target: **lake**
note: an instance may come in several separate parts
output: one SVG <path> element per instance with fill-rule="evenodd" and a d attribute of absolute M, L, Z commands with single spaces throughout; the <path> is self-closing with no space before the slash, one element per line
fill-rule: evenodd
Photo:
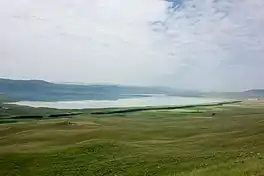
<path fill-rule="evenodd" d="M 74 109 L 95 108 L 103 108 L 124 107 L 131 107 L 150 106 L 183 105 L 191 105 L 198 104 L 213 103 L 227 101 L 226 99 L 215 99 L 209 98 L 187 97 L 168 96 L 162 95 L 154 95 L 156 96 L 148 97 L 132 98 L 126 99 L 112 100 L 114 101 L 106 100 L 93 100 L 71 101 L 61 101 L 51 102 L 29 101 L 23 101 L 11 103 L 12 104 L 14 104 L 35 107 L 44 107 L 48 108 L 65 109 Z"/>

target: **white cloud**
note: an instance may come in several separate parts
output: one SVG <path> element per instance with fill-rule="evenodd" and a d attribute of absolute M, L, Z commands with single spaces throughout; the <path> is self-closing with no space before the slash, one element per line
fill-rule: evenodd
<path fill-rule="evenodd" d="M 0 0 L 0 56 L 2 64 L 0 64 L 0 76 L 18 78 L 33 78 L 46 79 L 55 81 L 106 82 L 127 84 L 164 85 L 187 88 L 212 90 L 217 89 L 241 89 L 264 86 L 257 79 L 264 75 L 261 67 L 264 63 L 262 56 L 264 51 L 262 28 L 264 27 L 263 0 L 252 1 L 248 0 L 237 1 L 233 0 L 186 0 L 179 1 L 178 10 L 167 9 L 169 2 L 158 0 L 136 0 L 132 1 L 116 0 L 99 1 L 95 0 L 58 1 L 46 0 L 22 0 L 18 2 L 14 0 L 5 1 Z M 241 74 L 248 79 L 240 78 Z"/>
<path fill-rule="evenodd" d="M 264 2 L 258 0 L 253 2 L 245 0 L 241 1 L 237 1 L 227 0 L 223 1 L 207 0 L 191 0 L 183 2 L 182 7 L 167 16 L 164 21 L 168 29 L 162 33 L 171 41 L 169 45 L 174 49 L 176 57 L 188 60 L 188 73 L 186 68 L 176 69 L 173 77 L 177 78 L 175 85 L 179 86 L 186 85 L 208 89 L 244 89 L 257 86 L 258 87 L 264 86 L 258 82 L 256 78 L 263 77 L 264 73 L 260 71 L 264 61 L 262 57 L 264 53 L 264 45 L 261 45 L 264 41 L 262 30 L 264 23 L 264 14 L 261 8 L 264 7 Z M 230 69 L 234 64 L 239 66 L 238 69 Z M 247 73 L 251 70 L 256 70 L 255 73 Z M 182 75 L 186 76 L 182 80 Z"/>

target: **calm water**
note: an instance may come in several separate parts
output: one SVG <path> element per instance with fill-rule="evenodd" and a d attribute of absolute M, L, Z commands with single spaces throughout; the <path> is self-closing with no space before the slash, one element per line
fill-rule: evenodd
<path fill-rule="evenodd" d="M 200 104 L 218 102 L 226 101 L 223 99 L 199 98 L 185 97 L 167 96 L 156 96 L 152 97 L 140 98 L 120 99 L 115 101 L 90 100 L 80 101 L 68 101 L 48 102 L 28 101 L 24 101 L 12 103 L 12 104 L 23 105 L 34 107 L 45 107 L 49 108 L 66 109 L 75 109 L 94 108 L 98 108 L 119 107 L 128 107 L 149 106 L 153 106 L 174 105 L 185 105 Z"/>

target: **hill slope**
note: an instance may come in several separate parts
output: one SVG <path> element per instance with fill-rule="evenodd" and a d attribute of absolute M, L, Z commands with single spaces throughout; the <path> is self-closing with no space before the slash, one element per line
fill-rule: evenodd
<path fill-rule="evenodd" d="M 79 176 L 83 175 L 90 176 L 134 176 L 138 175 L 153 176 L 166 176 L 170 175 L 189 176 L 259 176 L 264 175 L 264 120 L 264 101 L 246 102 L 233 105 L 188 108 L 179 110 L 148 111 L 132 113 L 122 113 L 118 115 L 92 115 L 88 113 L 74 118 L 60 118 L 56 119 L 28 120 L 18 119 L 14 122 L 3 119 L 0 128 L 0 175 L 39 176 L 56 176 L 60 175 L 67 176 Z M 45 111 L 41 109 L 28 108 L 36 111 Z M 217 114 L 212 117 L 212 113 Z"/>
<path fill-rule="evenodd" d="M 264 97 L 264 89 L 253 89 L 243 92 L 250 97 L 251 97 L 254 98 L 252 97 L 259 98 Z"/>
<path fill-rule="evenodd" d="M 36 101 L 47 101 L 80 100 L 114 100 L 122 98 L 126 98 L 142 96 L 149 96 L 144 94 L 165 94 L 168 92 L 160 88 L 150 87 L 123 86 L 115 85 L 84 85 L 62 84 L 57 84 L 44 81 L 40 80 L 20 80 L 0 79 L 0 93 L 6 97 L 9 97 L 9 99 L 19 101 L 27 100 Z"/>

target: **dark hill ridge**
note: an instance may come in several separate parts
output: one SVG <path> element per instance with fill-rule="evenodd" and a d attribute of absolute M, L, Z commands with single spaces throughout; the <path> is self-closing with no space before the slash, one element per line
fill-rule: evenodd
<path fill-rule="evenodd" d="M 40 90 L 44 90 L 42 89 L 47 88 L 53 86 L 53 84 L 45 81 L 39 80 L 16 80 L 4 79 L 0 79 L 0 93 L 3 93 L 15 91 L 25 91 Z"/>
<path fill-rule="evenodd" d="M 89 85 L 81 84 L 83 85 L 71 84 L 57 84 L 41 80 L 21 80 L 1 79 L 0 77 L 0 102 L 7 101 L 63 101 L 86 100 L 115 100 L 124 98 L 143 97 L 147 97 L 152 95 L 150 94 L 163 94 L 172 96 L 193 97 L 232 98 L 233 99 L 264 98 L 264 89 L 254 89 L 243 92 L 231 92 L 201 93 L 197 91 L 181 90 L 176 90 L 164 87 L 146 87 L 134 86 L 112 85 Z"/>
<path fill-rule="evenodd" d="M 244 93 L 247 97 L 254 98 L 263 98 L 264 96 L 264 89 L 253 89 L 249 90 L 244 92 Z"/>
<path fill-rule="evenodd" d="M 245 91 L 245 93 L 253 93 L 260 94 L 264 94 L 264 89 L 253 89 Z"/>
<path fill-rule="evenodd" d="M 161 88 L 149 87 L 126 86 L 114 85 L 85 85 L 63 84 L 57 84 L 44 81 L 40 80 L 20 80 L 0 79 L 0 93 L 6 97 L 14 101 L 21 101 L 25 100 L 32 101 L 62 101 L 85 100 L 115 100 L 123 98 L 140 97 L 144 97 L 151 96 L 149 94 L 167 94 L 170 92 Z"/>

